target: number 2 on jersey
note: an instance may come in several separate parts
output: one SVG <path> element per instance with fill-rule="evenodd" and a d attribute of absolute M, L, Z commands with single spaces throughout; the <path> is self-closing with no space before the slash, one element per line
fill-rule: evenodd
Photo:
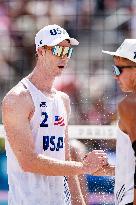
<path fill-rule="evenodd" d="M 44 118 L 40 124 L 40 127 L 48 127 L 48 124 L 46 123 L 48 118 L 48 114 L 46 112 L 42 112 L 41 114 Z"/>

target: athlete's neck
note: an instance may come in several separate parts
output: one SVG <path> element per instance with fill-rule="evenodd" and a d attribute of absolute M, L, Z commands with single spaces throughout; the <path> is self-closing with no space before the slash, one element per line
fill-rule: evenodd
<path fill-rule="evenodd" d="M 42 76 L 42 73 L 36 71 L 38 70 L 32 70 L 34 71 L 27 76 L 27 77 L 35 86 L 36 87 L 41 91 L 46 93 L 50 93 L 48 94 L 52 93 L 53 89 L 53 86 L 54 78 L 48 75 L 44 76 L 43 74 Z"/>

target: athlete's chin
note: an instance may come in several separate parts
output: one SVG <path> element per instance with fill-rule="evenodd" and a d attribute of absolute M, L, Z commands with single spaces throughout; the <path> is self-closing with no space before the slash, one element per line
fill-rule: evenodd
<path fill-rule="evenodd" d="M 54 74 L 56 77 L 61 75 L 63 71 L 64 70 L 60 70 Z"/>
<path fill-rule="evenodd" d="M 129 88 L 127 88 L 120 86 L 121 90 L 124 92 L 133 92 L 133 90 Z"/>
<path fill-rule="evenodd" d="M 56 78 L 57 77 L 61 76 L 61 73 L 57 73 L 59 74 L 56 74 Z"/>

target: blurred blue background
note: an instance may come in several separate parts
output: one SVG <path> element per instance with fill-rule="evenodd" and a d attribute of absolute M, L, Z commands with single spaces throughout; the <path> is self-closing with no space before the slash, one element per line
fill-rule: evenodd
<path fill-rule="evenodd" d="M 4 149 L 4 139 L 0 139 L 0 205 L 7 205 L 7 197 L 8 185 L 7 170 L 6 155 L 6 153 Z"/>

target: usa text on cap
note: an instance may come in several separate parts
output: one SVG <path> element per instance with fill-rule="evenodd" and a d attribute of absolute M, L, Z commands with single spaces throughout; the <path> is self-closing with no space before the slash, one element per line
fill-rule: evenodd
<path fill-rule="evenodd" d="M 80 43 L 74 38 L 70 38 L 70 37 L 66 30 L 59 26 L 55 24 L 54 25 L 50 25 L 46 26 L 39 31 L 36 35 L 35 38 L 36 50 L 41 47 L 45 45 L 50 46 L 54 46 L 58 44 L 63 41 L 63 40 L 68 39 L 70 40 L 70 44 L 73 45 L 77 45 Z"/>

